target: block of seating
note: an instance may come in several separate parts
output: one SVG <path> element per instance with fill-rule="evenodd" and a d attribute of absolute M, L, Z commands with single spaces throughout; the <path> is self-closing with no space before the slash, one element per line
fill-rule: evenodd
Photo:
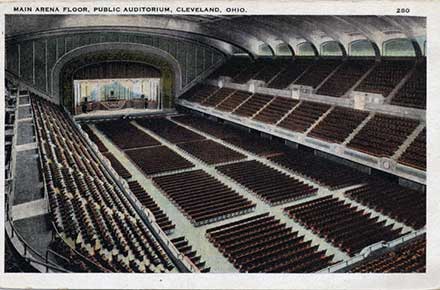
<path fill-rule="evenodd" d="M 270 124 L 274 124 L 278 121 L 288 112 L 296 105 L 298 104 L 298 100 L 281 97 L 275 97 L 275 99 L 268 105 L 256 115 L 252 119 Z"/>
<path fill-rule="evenodd" d="M 253 79 L 263 81 L 267 83 L 274 78 L 277 74 L 285 69 L 290 63 L 290 58 L 286 58 L 288 59 L 281 59 L 261 60 L 261 61 L 265 63 L 265 64 L 264 68 L 260 70 L 257 74 L 253 76 Z"/>
<path fill-rule="evenodd" d="M 403 86 L 391 100 L 391 104 L 400 106 L 411 107 L 421 109 L 426 109 L 426 59 L 418 64 L 415 71 Z"/>
<path fill-rule="evenodd" d="M 378 222 L 378 216 L 371 218 L 371 213 L 367 213 L 348 203 L 329 195 L 321 198 L 287 207 L 284 210 L 286 214 L 294 220 L 335 246 L 346 252 L 351 256 L 359 252 L 364 248 L 372 244 L 382 241 L 389 241 L 399 237 L 402 228 L 393 229 L 394 224 L 387 225 L 385 220 Z"/>
<path fill-rule="evenodd" d="M 332 264 L 333 255 L 327 256 L 325 250 L 319 251 L 317 246 L 311 246 L 311 240 L 305 240 L 304 236 L 299 236 L 297 231 L 294 231 L 279 220 L 267 213 L 264 213 L 220 226 L 208 229 L 206 232 L 206 236 L 209 240 L 240 272 L 255 273 L 308 273 L 315 272 Z"/>
<path fill-rule="evenodd" d="M 200 103 L 202 102 L 218 90 L 219 88 L 214 86 L 202 84 L 195 86 L 183 94 L 180 98 L 184 99 L 191 102 Z"/>
<path fill-rule="evenodd" d="M 348 271 L 351 273 L 426 273 L 426 233 L 422 237 L 418 237 L 401 245 L 396 246 L 396 248 L 381 255 L 366 259 L 357 264 Z"/>
<path fill-rule="evenodd" d="M 330 142 L 338 143 L 342 143 L 362 122 L 369 114 L 369 112 L 348 108 L 339 107 L 335 107 L 331 112 L 308 133 L 308 136 L 324 140 Z"/>
<path fill-rule="evenodd" d="M 289 148 L 282 154 L 270 157 L 268 159 L 287 169 L 299 175 L 312 180 L 320 185 L 328 187 L 332 190 L 363 183 L 368 177 L 367 175 L 357 170 L 322 157 L 317 156 L 312 153 L 306 151 L 293 149 Z"/>
<path fill-rule="evenodd" d="M 205 139 L 204 137 L 175 123 L 167 119 L 163 118 L 142 118 L 135 121 L 141 126 L 147 129 L 152 131 L 156 134 L 170 142 L 176 144 L 176 143 L 192 141 Z"/>
<path fill-rule="evenodd" d="M 228 97 L 222 102 L 217 105 L 216 108 L 222 111 L 229 112 L 233 111 L 236 108 L 252 95 L 251 93 L 240 91 L 235 91 L 233 94 Z"/>
<path fill-rule="evenodd" d="M 325 82 L 322 86 L 318 89 L 317 94 L 335 97 L 340 97 L 344 95 L 374 64 L 374 60 L 370 60 L 366 59 L 360 60 L 352 59 L 344 62 L 340 68 L 328 79 Z"/>
<path fill-rule="evenodd" d="M 98 129 L 105 135 L 118 147 L 123 150 L 133 148 L 151 146 L 159 145 L 160 143 L 146 133 L 140 130 L 134 126 L 127 120 L 115 120 L 117 121 L 100 122 L 95 125 L 97 129 Z"/>
<path fill-rule="evenodd" d="M 41 152 L 45 184 L 47 188 L 51 219 L 62 238 L 70 244 L 75 252 L 99 267 L 100 271 L 123 272 L 167 272 L 175 268 L 166 253 L 115 181 L 108 173 L 102 162 L 92 152 L 90 145 L 68 116 L 57 106 L 45 100 L 33 96 L 31 100 L 33 113 L 35 120 L 38 142 Z M 80 263 L 79 266 L 88 271 L 86 263 Z"/>
<path fill-rule="evenodd" d="M 112 167 L 118 174 L 120 176 L 125 179 L 129 179 L 133 176 L 131 174 L 120 162 L 111 152 L 106 152 L 102 154 L 110 161 Z"/>
<path fill-rule="evenodd" d="M 194 167 L 194 164 L 184 158 L 172 150 L 165 146 L 154 146 L 156 147 L 143 148 L 127 150 L 125 152 L 129 157 L 142 171 L 146 176 L 165 172 L 169 171 L 173 171 L 185 169 L 189 168 Z"/>
<path fill-rule="evenodd" d="M 184 236 L 181 236 L 170 240 L 176 248 L 185 256 L 189 258 L 195 266 L 199 269 L 201 273 L 206 273 L 210 272 L 210 267 L 207 266 L 205 261 L 203 261 L 201 256 L 197 255 L 197 251 L 196 250 L 192 250 L 192 246 L 189 243 Z"/>
<path fill-rule="evenodd" d="M 424 128 L 415 139 L 407 148 L 403 154 L 402 154 L 398 160 L 399 163 L 416 168 L 420 170 L 426 171 L 426 128 Z"/>
<path fill-rule="evenodd" d="M 316 193 L 317 189 L 295 178 L 289 176 L 256 160 L 252 160 L 218 166 L 215 168 L 222 173 L 256 194 L 260 198 L 271 205 L 275 205 L 307 197 Z"/>
<path fill-rule="evenodd" d="M 202 105 L 210 107 L 215 107 L 229 96 L 235 92 L 236 90 L 228 88 L 221 88 L 214 93 L 208 98 L 201 102 Z"/>
<path fill-rule="evenodd" d="M 135 181 L 129 181 L 128 183 L 130 190 L 137 198 L 141 203 L 143 205 L 151 211 L 157 223 L 164 232 L 169 234 L 174 230 L 175 226 L 169 218 L 152 198 L 149 193 L 145 191 L 143 187 L 140 185 L 138 181 L 134 180 Z"/>
<path fill-rule="evenodd" d="M 397 85 L 407 74 L 414 65 L 414 61 L 410 60 L 402 60 L 382 59 L 380 62 L 368 75 L 354 90 L 357 91 L 381 94 L 386 98 Z"/>
<path fill-rule="evenodd" d="M 347 145 L 348 147 L 379 157 L 390 157 L 397 151 L 399 147 L 416 128 L 419 124 L 418 120 L 382 114 L 377 114 L 372 118 L 366 124 L 354 137 Z"/>
<path fill-rule="evenodd" d="M 250 212 L 255 208 L 255 204 L 204 171 L 202 170 L 197 170 L 156 177 L 153 178 L 153 182 L 169 199 L 195 226 L 199 226 Z"/>
<path fill-rule="evenodd" d="M 315 62 L 312 58 L 296 58 L 293 62 L 288 64 L 286 69 L 282 71 L 274 78 L 268 83 L 268 88 L 281 89 L 285 89 L 297 79 L 307 68 Z"/>
<path fill-rule="evenodd" d="M 341 64 L 341 59 L 320 59 L 311 66 L 311 68 L 306 71 L 302 76 L 297 79 L 294 83 L 299 85 L 310 86 L 314 88 L 318 86 L 321 82 Z"/>
<path fill-rule="evenodd" d="M 270 156 L 279 154 L 284 151 L 285 145 L 280 142 L 261 137 L 258 134 L 245 132 L 243 131 L 225 138 L 223 140 L 235 146 L 260 156 Z"/>
<path fill-rule="evenodd" d="M 209 77 L 211 79 L 215 79 L 221 76 L 225 76 L 230 77 L 233 79 L 240 73 L 248 68 L 248 66 L 252 65 L 251 61 L 249 57 L 233 57 L 228 60 L 218 69 L 212 73 Z"/>
<path fill-rule="evenodd" d="M 197 116 L 189 115 L 182 116 L 176 116 L 171 118 L 178 122 L 191 127 L 198 130 L 210 135 L 214 136 L 214 137 L 222 139 L 230 137 L 235 136 L 240 133 L 239 130 L 233 127 L 210 120 L 206 118 Z"/>
<path fill-rule="evenodd" d="M 86 132 L 89 137 L 89 138 L 97 147 L 99 151 L 103 153 L 108 151 L 108 150 L 101 140 L 99 138 L 93 131 L 88 124 L 84 124 L 82 125 L 81 126 L 83 131 Z"/>
<path fill-rule="evenodd" d="M 280 122 L 277 126 L 290 130 L 300 132 L 305 132 L 311 126 L 331 107 L 330 105 L 318 103 L 314 102 L 302 101 L 291 113 Z"/>
<path fill-rule="evenodd" d="M 265 62 L 261 61 L 255 61 L 255 62 L 249 65 L 245 70 L 241 71 L 238 75 L 233 78 L 233 82 L 236 83 L 243 84 L 254 78 L 259 72 L 264 70 L 266 66 Z"/>
<path fill-rule="evenodd" d="M 274 98 L 273 96 L 259 94 L 255 94 L 237 108 L 233 113 L 242 116 L 247 117 L 251 117 L 256 113 Z"/>
<path fill-rule="evenodd" d="M 212 140 L 208 140 L 203 140 L 183 143 L 179 143 L 178 147 L 184 150 L 195 157 L 206 163 L 211 165 L 213 164 L 229 162 L 244 159 L 246 158 L 246 156 L 219 143 Z"/>
<path fill-rule="evenodd" d="M 368 207 L 391 217 L 396 220 L 414 228 L 418 229 L 426 225 L 426 193 L 421 192 L 400 186 L 396 184 L 383 180 L 375 180 L 377 181 L 372 181 L 365 185 L 345 192 L 344 194 L 348 197 Z"/>

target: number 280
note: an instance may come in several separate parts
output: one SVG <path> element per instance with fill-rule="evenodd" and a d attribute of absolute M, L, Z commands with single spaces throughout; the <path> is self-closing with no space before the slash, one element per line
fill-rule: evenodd
<path fill-rule="evenodd" d="M 405 14 L 410 13 L 410 9 L 408 8 L 397 8 L 396 13 L 401 14 Z"/>

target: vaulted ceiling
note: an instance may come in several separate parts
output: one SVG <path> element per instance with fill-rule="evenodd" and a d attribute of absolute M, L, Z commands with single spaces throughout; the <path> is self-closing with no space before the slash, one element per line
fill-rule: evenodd
<path fill-rule="evenodd" d="M 6 20 L 6 33 L 8 39 L 24 36 L 28 36 L 36 32 L 57 31 L 98 28 L 107 28 L 151 32 L 189 38 L 209 44 L 218 48 L 227 53 L 246 52 L 255 57 L 260 56 L 260 46 L 268 46 L 273 53 L 277 55 L 277 48 L 279 44 L 288 45 L 294 53 L 299 43 L 310 42 L 318 52 L 322 44 L 329 41 L 337 41 L 346 52 L 353 41 L 366 40 L 376 44 L 380 54 L 383 43 L 391 39 L 404 38 L 410 39 L 416 45 L 423 46 L 423 42 L 426 38 L 426 18 L 422 17 L 396 16 L 353 16 L 321 15 L 317 16 L 295 15 L 258 15 L 250 16 L 194 15 L 160 16 L 150 15 L 136 16 L 132 15 L 120 16 L 68 15 L 42 16 L 38 15 L 7 15 Z"/>

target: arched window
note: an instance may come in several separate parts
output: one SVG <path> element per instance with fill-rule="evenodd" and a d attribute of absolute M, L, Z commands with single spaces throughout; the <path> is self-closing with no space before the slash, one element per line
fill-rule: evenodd
<path fill-rule="evenodd" d="M 261 44 L 258 49 L 258 51 L 259 55 L 266 56 L 272 56 L 273 54 L 271 48 L 270 49 L 269 45 L 265 44 Z"/>
<path fill-rule="evenodd" d="M 292 52 L 288 44 L 284 43 L 281 43 L 277 45 L 276 50 L 276 54 L 282 56 L 292 56 Z"/>
<path fill-rule="evenodd" d="M 352 56 L 376 56 L 376 54 L 372 43 L 368 40 L 358 40 L 350 43 L 349 48 L 349 55 Z"/>
<path fill-rule="evenodd" d="M 386 56 L 397 56 L 395 57 L 402 56 L 416 56 L 415 50 L 412 41 L 408 39 L 404 38 L 401 38 L 397 39 L 392 39 L 387 41 L 383 43 L 383 55 Z"/>
<path fill-rule="evenodd" d="M 329 41 L 322 44 L 321 43 L 320 51 L 320 55 L 325 56 L 343 56 L 343 52 L 340 43 L 339 43 L 335 41 Z"/>
<path fill-rule="evenodd" d="M 312 44 L 308 42 L 305 42 L 298 44 L 297 48 L 297 55 L 302 56 L 316 56 L 315 51 L 313 48 Z"/>

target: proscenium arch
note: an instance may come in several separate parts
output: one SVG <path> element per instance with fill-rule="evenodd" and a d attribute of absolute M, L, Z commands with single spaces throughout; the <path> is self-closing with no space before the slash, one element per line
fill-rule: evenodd
<path fill-rule="evenodd" d="M 60 97 L 61 87 L 61 73 L 64 66 L 72 60 L 86 54 L 98 53 L 99 52 L 123 51 L 131 53 L 138 53 L 155 56 L 168 63 L 171 67 L 174 75 L 173 84 L 173 92 L 175 96 L 178 96 L 182 90 L 182 71 L 179 63 L 172 55 L 158 48 L 143 44 L 131 43 L 107 42 L 105 43 L 94 44 L 76 48 L 70 51 L 57 60 L 51 72 L 51 86 L 50 91 L 55 103 L 60 104 L 61 96 Z"/>

